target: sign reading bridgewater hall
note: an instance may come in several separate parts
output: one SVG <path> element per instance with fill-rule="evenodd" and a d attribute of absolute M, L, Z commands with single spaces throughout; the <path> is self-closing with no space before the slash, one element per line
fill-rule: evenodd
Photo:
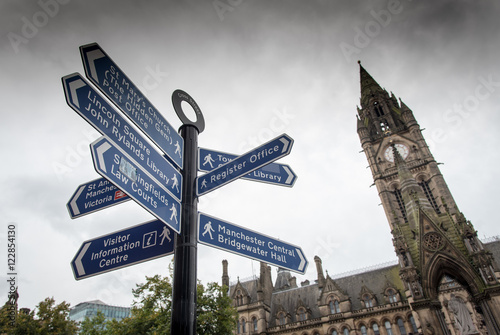
<path fill-rule="evenodd" d="M 199 213 L 198 241 L 203 244 L 211 246 L 237 254 L 265 262 L 286 269 L 304 274 L 308 263 L 301 248 L 290 244 L 250 230 L 203 213 Z"/>

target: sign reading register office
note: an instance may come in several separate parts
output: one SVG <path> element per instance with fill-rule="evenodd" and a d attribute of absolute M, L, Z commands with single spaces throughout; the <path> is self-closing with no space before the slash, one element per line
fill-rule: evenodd
<path fill-rule="evenodd" d="M 312 283 L 305 281 L 298 285 L 288 271 L 279 268 L 276 281 L 272 283 L 270 266 L 261 263 L 260 276 L 230 285 L 227 262 L 223 261 L 222 284 L 229 287 L 229 293 L 239 314 L 236 334 L 343 335 L 447 335 L 500 334 L 500 239 L 481 241 L 471 222 L 460 211 L 428 146 L 413 113 L 405 103 L 382 88 L 360 64 L 361 105 L 357 110 L 357 131 L 365 154 L 393 236 L 393 244 L 398 260 L 394 264 L 344 277 L 324 277 L 321 259 L 315 256 L 317 279 Z"/>

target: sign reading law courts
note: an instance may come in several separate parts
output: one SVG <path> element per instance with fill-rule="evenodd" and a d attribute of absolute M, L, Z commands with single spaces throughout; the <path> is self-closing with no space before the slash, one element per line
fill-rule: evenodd
<path fill-rule="evenodd" d="M 174 234 L 159 220 L 155 220 L 89 240 L 84 242 L 76 254 L 71 263 L 74 275 L 77 280 L 136 264 L 175 253 L 174 252 Z"/>
<path fill-rule="evenodd" d="M 163 185 L 167 186 L 167 190 L 178 199 L 181 200 L 182 180 L 182 174 L 149 144 L 140 133 L 135 130 L 92 86 L 88 84 L 80 74 L 76 73 L 62 78 L 63 84 L 68 105 L 114 144 L 125 152 L 133 160 L 143 166 L 150 175 Z"/>
<path fill-rule="evenodd" d="M 118 148 L 113 146 L 105 137 L 102 137 L 91 144 L 91 151 L 96 171 L 116 186 L 127 194 L 139 204 L 178 233 L 180 232 L 181 212 L 180 210 L 181 204 L 167 191 L 163 185 L 159 184 L 146 173 L 141 166 L 134 163 Z"/>
<path fill-rule="evenodd" d="M 96 42 L 88 45 L 82 46 L 80 48 L 81 55 L 87 78 L 93 83 L 133 122 L 178 166 L 182 169 L 184 144 L 183 139 L 167 121 L 162 115 L 113 61 Z"/>
<path fill-rule="evenodd" d="M 198 240 L 200 243 L 271 264 L 303 274 L 305 273 L 308 263 L 301 248 L 250 230 L 205 214 L 199 212 Z"/>
<path fill-rule="evenodd" d="M 72 196 L 67 204 L 67 208 L 72 219 L 106 208 L 113 206 L 122 202 L 130 200 L 128 196 L 105 178 L 100 178 L 81 185 L 80 185 Z"/>

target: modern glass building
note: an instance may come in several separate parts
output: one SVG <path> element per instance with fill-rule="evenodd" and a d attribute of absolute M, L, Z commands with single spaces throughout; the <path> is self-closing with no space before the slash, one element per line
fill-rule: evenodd
<path fill-rule="evenodd" d="M 99 300 L 94 300 L 92 301 L 79 303 L 70 310 L 69 317 L 72 320 L 79 322 L 83 321 L 86 317 L 93 318 L 97 313 L 97 311 L 101 311 L 104 315 L 106 319 L 115 319 L 118 321 L 122 319 L 130 316 L 131 312 L 131 308 L 127 307 L 123 307 L 115 306 L 108 305 L 103 302 Z"/>

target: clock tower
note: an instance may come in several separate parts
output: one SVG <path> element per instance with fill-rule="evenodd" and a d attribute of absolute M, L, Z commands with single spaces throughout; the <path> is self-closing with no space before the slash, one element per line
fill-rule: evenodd
<path fill-rule="evenodd" d="M 448 325 L 453 321 L 445 319 L 442 309 L 449 308 L 450 297 L 440 294 L 439 288 L 445 278 L 450 278 L 468 292 L 470 305 L 483 320 L 490 334 L 500 334 L 500 273 L 496 266 L 491 253 L 485 250 L 472 225 L 459 210 L 433 156 L 428 147 L 412 111 L 404 102 L 382 88 L 360 64 L 360 82 L 361 94 L 360 105 L 357 109 L 357 131 L 365 154 L 393 236 L 394 247 L 400 261 L 400 276 L 405 285 L 405 292 L 414 314 L 424 332 L 438 334 L 448 334 Z"/>

